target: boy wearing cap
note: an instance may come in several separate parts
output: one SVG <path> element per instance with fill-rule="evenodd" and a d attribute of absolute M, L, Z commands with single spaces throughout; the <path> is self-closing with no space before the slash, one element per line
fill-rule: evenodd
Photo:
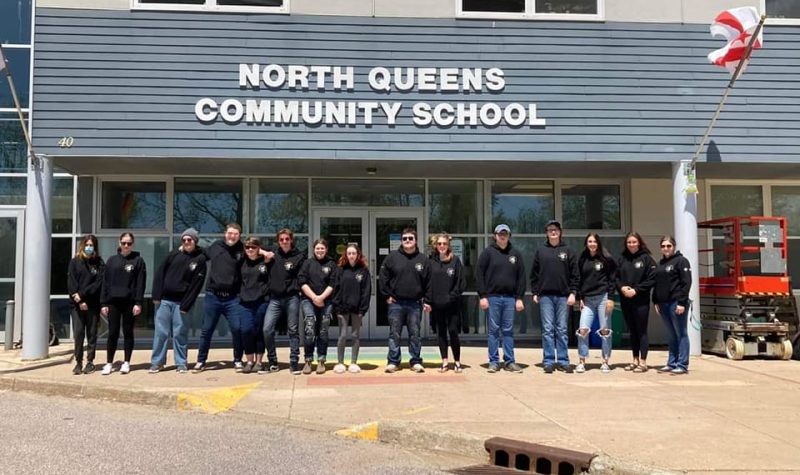
<path fill-rule="evenodd" d="M 195 228 L 188 228 L 181 236 L 182 246 L 169 254 L 159 268 L 154 277 L 152 293 L 153 302 L 157 307 L 154 320 L 155 328 L 151 361 L 150 373 L 157 373 L 166 364 L 167 344 L 171 333 L 173 340 L 174 359 L 179 373 L 187 373 L 188 323 L 184 321 L 184 317 L 193 306 L 202 288 L 206 274 L 206 257 L 202 249 L 197 245 L 199 237 Z"/>
<path fill-rule="evenodd" d="M 545 373 L 551 373 L 556 369 L 569 373 L 573 372 L 569 362 L 567 346 L 568 342 L 567 327 L 568 309 L 575 303 L 580 283 L 580 275 L 578 265 L 578 258 L 574 251 L 561 241 L 562 230 L 561 225 L 557 220 L 551 220 L 546 224 L 547 241 L 536 250 L 531 271 L 531 289 L 533 296 L 533 302 L 540 305 L 544 359 L 543 364 Z"/>
<path fill-rule="evenodd" d="M 523 298 L 526 286 L 524 265 L 521 253 L 513 247 L 510 241 L 511 231 L 507 224 L 499 224 L 494 231 L 495 243 L 484 249 L 479 258 L 476 276 L 476 287 L 480 300 L 480 308 L 488 313 L 488 353 L 489 361 L 488 372 L 493 373 L 499 371 L 499 345 L 502 337 L 504 368 L 509 371 L 517 373 L 522 372 L 514 357 L 513 325 L 515 312 L 520 312 L 524 310 Z"/>

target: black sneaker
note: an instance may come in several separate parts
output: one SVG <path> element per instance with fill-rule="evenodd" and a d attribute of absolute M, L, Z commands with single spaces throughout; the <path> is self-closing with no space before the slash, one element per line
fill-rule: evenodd
<path fill-rule="evenodd" d="M 278 363 L 279 362 L 271 362 L 269 363 L 269 367 L 268 369 L 269 373 L 275 373 L 279 371 L 280 369 Z"/>
<path fill-rule="evenodd" d="M 574 372 L 573 371 L 572 366 L 568 364 L 563 364 L 565 365 L 559 365 L 557 369 L 560 371 L 564 372 L 569 374 Z"/>
<path fill-rule="evenodd" d="M 72 374 L 75 375 L 81 375 L 82 373 L 82 364 L 81 362 L 77 362 L 72 371 Z"/>
<path fill-rule="evenodd" d="M 544 373 L 548 374 L 552 374 L 553 373 L 555 369 L 554 365 L 545 365 L 544 368 Z"/>
<path fill-rule="evenodd" d="M 92 361 L 88 362 L 87 362 L 83 369 L 83 374 L 90 374 L 94 372 L 95 370 L 95 366 Z"/>
<path fill-rule="evenodd" d="M 299 375 L 303 373 L 302 372 L 297 362 L 291 362 L 290 365 L 290 370 L 291 374 L 295 375 Z"/>

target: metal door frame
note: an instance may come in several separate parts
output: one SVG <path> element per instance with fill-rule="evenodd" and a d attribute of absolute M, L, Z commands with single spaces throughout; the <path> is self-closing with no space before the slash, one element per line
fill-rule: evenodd
<path fill-rule="evenodd" d="M 25 209 L 20 207 L 10 207 L 0 206 L 0 218 L 15 218 L 17 223 L 16 234 L 16 246 L 15 251 L 16 255 L 15 268 L 15 273 L 13 278 L 4 278 L 0 277 L 0 282 L 14 282 L 15 317 L 14 315 L 14 334 L 13 339 L 15 342 L 21 340 L 22 293 L 23 266 L 24 252 Z M 0 333 L 0 340 L 5 339 L 5 330 Z M 0 318 L 5 319 L 5 313 Z"/>

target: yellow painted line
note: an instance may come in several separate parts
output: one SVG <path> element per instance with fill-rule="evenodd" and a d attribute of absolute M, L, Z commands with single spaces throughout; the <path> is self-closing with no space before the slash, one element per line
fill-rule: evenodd
<path fill-rule="evenodd" d="M 426 407 L 422 407 L 409 410 L 402 413 L 402 415 L 412 415 L 421 413 L 430 410 L 434 408 L 434 406 L 424 406 Z"/>
<path fill-rule="evenodd" d="M 228 411 L 253 390 L 261 384 L 260 382 L 250 384 L 189 393 L 179 393 L 177 397 L 177 406 L 178 410 L 200 410 L 207 413 L 212 414 Z"/>
<path fill-rule="evenodd" d="M 368 423 L 354 426 L 336 431 L 335 434 L 339 436 L 358 439 L 360 440 L 377 441 L 378 439 L 378 422 L 370 422 Z"/>

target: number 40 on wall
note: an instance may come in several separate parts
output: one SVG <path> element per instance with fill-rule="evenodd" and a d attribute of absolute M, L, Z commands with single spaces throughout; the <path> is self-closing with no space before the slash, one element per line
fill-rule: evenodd
<path fill-rule="evenodd" d="M 70 148 L 73 146 L 74 142 L 74 138 L 70 136 L 66 136 L 61 138 L 60 138 L 57 143 L 60 148 Z"/>

